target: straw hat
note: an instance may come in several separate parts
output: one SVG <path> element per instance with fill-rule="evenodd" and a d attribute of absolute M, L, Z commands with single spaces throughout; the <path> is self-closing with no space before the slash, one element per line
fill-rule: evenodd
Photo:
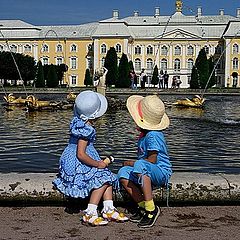
<path fill-rule="evenodd" d="M 155 95 L 151 95 L 144 97 L 137 95 L 133 95 L 128 98 L 127 102 L 127 106 L 128 110 L 132 117 L 135 122 L 140 128 L 148 130 L 162 130 L 168 127 L 170 123 L 169 119 L 165 112 L 165 108 L 164 104 L 160 99 L 159 97 Z"/>
<path fill-rule="evenodd" d="M 107 99 L 101 94 L 89 90 L 81 92 L 77 97 L 76 96 L 74 107 L 74 114 L 84 120 L 93 119 L 97 118 L 101 116 L 106 112 L 108 105 Z"/>

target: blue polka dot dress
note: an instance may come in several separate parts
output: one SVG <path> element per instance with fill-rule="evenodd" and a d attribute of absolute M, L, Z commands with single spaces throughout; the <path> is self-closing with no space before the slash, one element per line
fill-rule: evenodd
<path fill-rule="evenodd" d="M 97 189 L 104 185 L 105 183 L 109 183 L 111 185 L 117 185 L 117 179 L 115 175 L 107 168 L 103 169 L 99 169 L 85 164 L 77 158 L 77 144 L 79 139 L 83 139 L 88 141 L 86 149 L 86 153 L 92 158 L 97 161 L 101 160 L 99 155 L 94 146 L 96 135 L 96 130 L 91 126 L 87 124 L 81 119 L 75 116 L 72 121 L 70 125 L 70 137 L 68 146 L 66 147 L 61 156 L 59 166 L 59 173 L 57 178 L 53 182 L 56 188 L 62 193 L 67 196 L 75 198 L 84 198 L 90 195 L 90 193 L 93 189 Z"/>

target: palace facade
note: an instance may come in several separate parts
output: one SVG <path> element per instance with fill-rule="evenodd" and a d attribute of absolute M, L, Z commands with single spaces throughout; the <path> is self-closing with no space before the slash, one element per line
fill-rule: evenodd
<path fill-rule="evenodd" d="M 192 68 L 201 48 L 205 48 L 208 57 L 213 56 L 216 66 L 214 73 L 217 79 L 217 87 L 240 87 L 240 8 L 236 9 L 236 16 L 225 15 L 223 9 L 220 9 L 218 15 L 204 15 L 201 7 L 198 7 L 195 14 L 185 15 L 182 12 L 182 1 L 176 0 L 176 6 L 175 13 L 169 16 L 162 16 L 160 12 L 160 8 L 156 7 L 152 16 L 143 16 L 136 10 L 131 17 L 120 18 L 119 10 L 113 10 L 112 17 L 98 22 L 78 25 L 48 26 L 35 26 L 20 20 L 0 20 L 0 51 L 10 51 L 26 54 L 31 56 L 37 61 L 41 60 L 43 64 L 60 64 L 64 63 L 68 66 L 68 70 L 65 75 L 64 79 L 64 83 L 72 87 L 77 86 L 83 86 L 84 78 L 86 69 L 89 68 L 92 72 L 104 65 L 106 54 L 110 47 L 115 47 L 119 60 L 123 52 L 127 55 L 129 60 L 133 61 L 137 75 L 142 68 L 146 69 L 148 80 L 150 83 L 154 66 L 157 65 L 159 70 L 167 71 L 170 76 L 170 81 L 173 76 L 179 76 L 182 82 L 181 87 L 189 88 L 189 82 Z"/>

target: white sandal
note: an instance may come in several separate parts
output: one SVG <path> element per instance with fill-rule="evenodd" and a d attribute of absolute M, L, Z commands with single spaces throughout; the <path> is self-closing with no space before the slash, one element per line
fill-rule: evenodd
<path fill-rule="evenodd" d="M 107 225 L 108 223 L 108 221 L 103 219 L 102 217 L 99 217 L 95 215 L 90 215 L 87 214 L 83 215 L 82 219 L 84 223 L 87 223 L 91 225 L 92 226 L 100 226 Z"/>
<path fill-rule="evenodd" d="M 114 210 L 106 212 L 107 213 L 103 212 L 102 213 L 103 218 L 109 220 L 107 221 L 111 221 L 124 222 L 129 220 L 124 213 L 119 213 L 115 208 Z"/>

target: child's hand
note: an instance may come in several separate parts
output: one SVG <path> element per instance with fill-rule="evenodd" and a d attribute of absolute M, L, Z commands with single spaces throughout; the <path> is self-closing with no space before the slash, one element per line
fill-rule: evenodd
<path fill-rule="evenodd" d="M 107 167 L 107 165 L 104 161 L 100 160 L 102 161 L 98 161 L 98 164 L 97 168 L 103 169 Z"/>
<path fill-rule="evenodd" d="M 123 166 L 134 166 L 135 161 L 131 160 L 127 160 L 129 161 L 124 161 L 123 164 Z"/>

